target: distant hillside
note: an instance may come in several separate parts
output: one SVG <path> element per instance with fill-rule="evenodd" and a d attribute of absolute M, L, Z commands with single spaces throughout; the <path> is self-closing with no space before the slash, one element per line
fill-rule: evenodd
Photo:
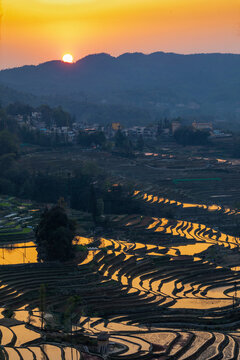
<path fill-rule="evenodd" d="M 149 123 L 152 119 L 151 113 L 144 109 L 140 109 L 135 106 L 127 106 L 115 104 L 106 104 L 90 102 L 80 98 L 75 100 L 73 100 L 71 96 L 56 95 L 42 96 L 38 96 L 21 92 L 0 84 L 0 106 L 5 106 L 11 103 L 18 102 L 36 107 L 43 104 L 47 104 L 54 107 L 61 105 L 65 109 L 72 113 L 76 118 L 79 121 L 90 123 L 106 124 L 115 121 L 120 122 L 124 125 L 130 125 L 141 124 L 143 125 Z"/>
<path fill-rule="evenodd" d="M 34 95 L 54 98 L 58 102 L 61 98 L 70 108 L 70 102 L 74 103 L 72 112 L 78 112 L 78 103 L 91 102 L 102 104 L 120 104 L 127 107 L 141 107 L 165 115 L 175 116 L 188 114 L 193 116 L 197 114 L 225 117 L 230 113 L 231 119 L 240 118 L 240 55 L 226 54 L 209 54 L 181 55 L 170 53 L 157 52 L 149 55 L 145 55 L 141 53 L 127 53 L 115 58 L 107 54 L 90 55 L 78 61 L 74 64 L 66 64 L 59 61 L 53 61 L 34 66 L 28 66 L 0 71 L 0 82 L 16 90 L 34 94 Z"/>
<path fill-rule="evenodd" d="M 30 103 L 33 105 L 38 105 L 38 102 L 36 96 L 31 95 L 12 89 L 7 86 L 0 84 L 0 105 L 4 106 L 10 103 L 17 102 L 28 103 L 26 104 Z"/>

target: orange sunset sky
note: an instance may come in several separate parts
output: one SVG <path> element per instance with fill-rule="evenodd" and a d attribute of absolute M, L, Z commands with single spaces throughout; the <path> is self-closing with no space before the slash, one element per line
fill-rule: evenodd
<path fill-rule="evenodd" d="M 90 53 L 107 52 L 113 55 L 118 55 L 124 52 L 130 52 L 139 51 L 147 53 L 157 51 L 167 51 L 183 53 L 216 52 L 227 52 L 240 53 L 240 0 L 0 0 L 1 22 L 0 57 L 0 68 L 19 66 L 25 64 L 35 64 L 54 59 L 61 59 L 62 55 L 68 52 L 72 54 L 76 60 Z"/>

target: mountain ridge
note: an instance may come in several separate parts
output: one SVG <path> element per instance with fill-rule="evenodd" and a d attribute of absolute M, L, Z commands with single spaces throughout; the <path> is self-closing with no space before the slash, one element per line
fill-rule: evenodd
<path fill-rule="evenodd" d="M 49 61 L 38 65 L 31 65 L 0 71 L 0 83 L 20 92 L 29 93 L 39 97 L 53 97 L 61 99 L 68 98 L 68 110 L 72 101 L 75 105 L 80 101 L 94 102 L 100 104 L 119 104 L 125 106 L 138 107 L 156 112 L 164 116 L 183 116 L 200 114 L 226 118 L 230 114 L 232 118 L 240 120 L 240 60 L 240 54 L 222 53 L 183 54 L 159 52 L 149 54 L 139 53 L 125 53 L 115 57 L 105 53 L 93 54 L 86 56 L 72 64 L 68 64 L 58 60 Z"/>
<path fill-rule="evenodd" d="M 160 55 L 171 55 L 179 57 L 186 57 L 209 56 L 213 56 L 217 55 L 222 56 L 233 56 L 240 57 L 240 52 L 239 54 L 235 53 L 223 53 L 219 52 L 205 53 L 204 52 L 200 53 L 193 53 L 185 54 L 173 52 L 156 51 L 151 53 L 135 52 L 126 52 L 116 56 L 103 52 L 99 53 L 95 53 L 87 55 L 77 60 L 71 64 L 67 63 L 63 63 L 63 62 L 64 61 L 55 59 L 46 61 L 35 65 L 33 64 L 27 64 L 22 66 L 18 66 L 10 68 L 0 69 L 0 73 L 4 71 L 10 71 L 15 69 L 30 68 L 35 68 L 46 64 L 59 63 L 64 64 L 67 66 L 73 66 L 86 60 L 96 57 L 101 57 L 105 56 L 109 58 L 117 60 L 118 59 L 129 56 L 133 56 L 152 57 Z"/>

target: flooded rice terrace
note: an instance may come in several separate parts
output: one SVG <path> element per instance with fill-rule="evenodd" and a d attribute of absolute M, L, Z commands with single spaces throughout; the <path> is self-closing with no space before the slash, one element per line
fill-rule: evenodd
<path fill-rule="evenodd" d="M 0 221 L 0 248 L 1 282 L 0 286 L 1 310 L 0 326 L 1 338 L 1 357 L 8 359 L 83 359 L 84 349 L 80 346 L 61 345 L 41 337 L 41 326 L 49 326 L 49 319 L 54 319 L 55 331 L 60 325 L 54 314 L 57 309 L 63 309 L 72 290 L 81 298 L 81 304 L 77 310 L 70 331 L 83 330 L 94 339 L 100 331 L 107 331 L 111 336 L 111 341 L 116 344 L 123 353 L 122 357 L 127 358 L 142 351 L 149 352 L 151 342 L 159 342 L 163 348 L 162 353 L 171 354 L 176 358 L 181 346 L 176 339 L 180 338 L 183 348 L 190 340 L 193 345 L 191 353 L 197 353 L 197 347 L 202 345 L 203 353 L 206 345 L 212 343 L 212 353 L 216 352 L 220 341 L 225 341 L 233 347 L 225 350 L 225 354 L 233 352 L 237 343 L 238 332 L 231 334 L 213 333 L 214 328 L 238 331 L 239 326 L 234 315 L 239 309 L 240 273 L 238 263 L 238 252 L 240 239 L 200 223 L 182 220 L 135 215 L 116 216 L 112 218 L 112 227 L 121 230 L 122 237 L 110 238 L 77 236 L 74 240 L 74 246 L 83 245 L 87 250 L 85 258 L 80 259 L 75 269 L 71 265 L 39 267 L 33 229 L 36 223 L 39 211 L 29 203 L 22 204 L 13 198 L 4 201 L 5 205 Z M 183 209 L 197 207 L 207 212 L 215 212 L 235 217 L 240 213 L 237 209 L 233 210 L 216 205 L 192 204 L 182 203 L 155 195 L 149 195 L 136 190 L 133 197 L 154 206 L 168 203 Z M 44 320 L 39 309 L 39 289 L 42 283 L 47 283 L 47 298 L 48 308 L 44 312 Z M 186 329 L 192 329 L 189 334 Z M 202 332 L 207 327 L 208 331 Z M 13 315 L 9 317 L 11 310 Z"/>

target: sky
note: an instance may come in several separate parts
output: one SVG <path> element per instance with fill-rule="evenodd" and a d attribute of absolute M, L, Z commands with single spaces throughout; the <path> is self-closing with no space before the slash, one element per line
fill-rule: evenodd
<path fill-rule="evenodd" d="M 0 68 L 6 68 L 28 64 L 38 64 L 49 60 L 60 59 L 66 53 L 71 53 L 77 60 L 89 54 L 104 52 L 116 56 L 126 52 L 140 52 L 149 53 L 157 51 L 184 53 L 223 52 L 240 53 L 240 0 L 0 0 L 1 31 L 0 36 Z"/>

